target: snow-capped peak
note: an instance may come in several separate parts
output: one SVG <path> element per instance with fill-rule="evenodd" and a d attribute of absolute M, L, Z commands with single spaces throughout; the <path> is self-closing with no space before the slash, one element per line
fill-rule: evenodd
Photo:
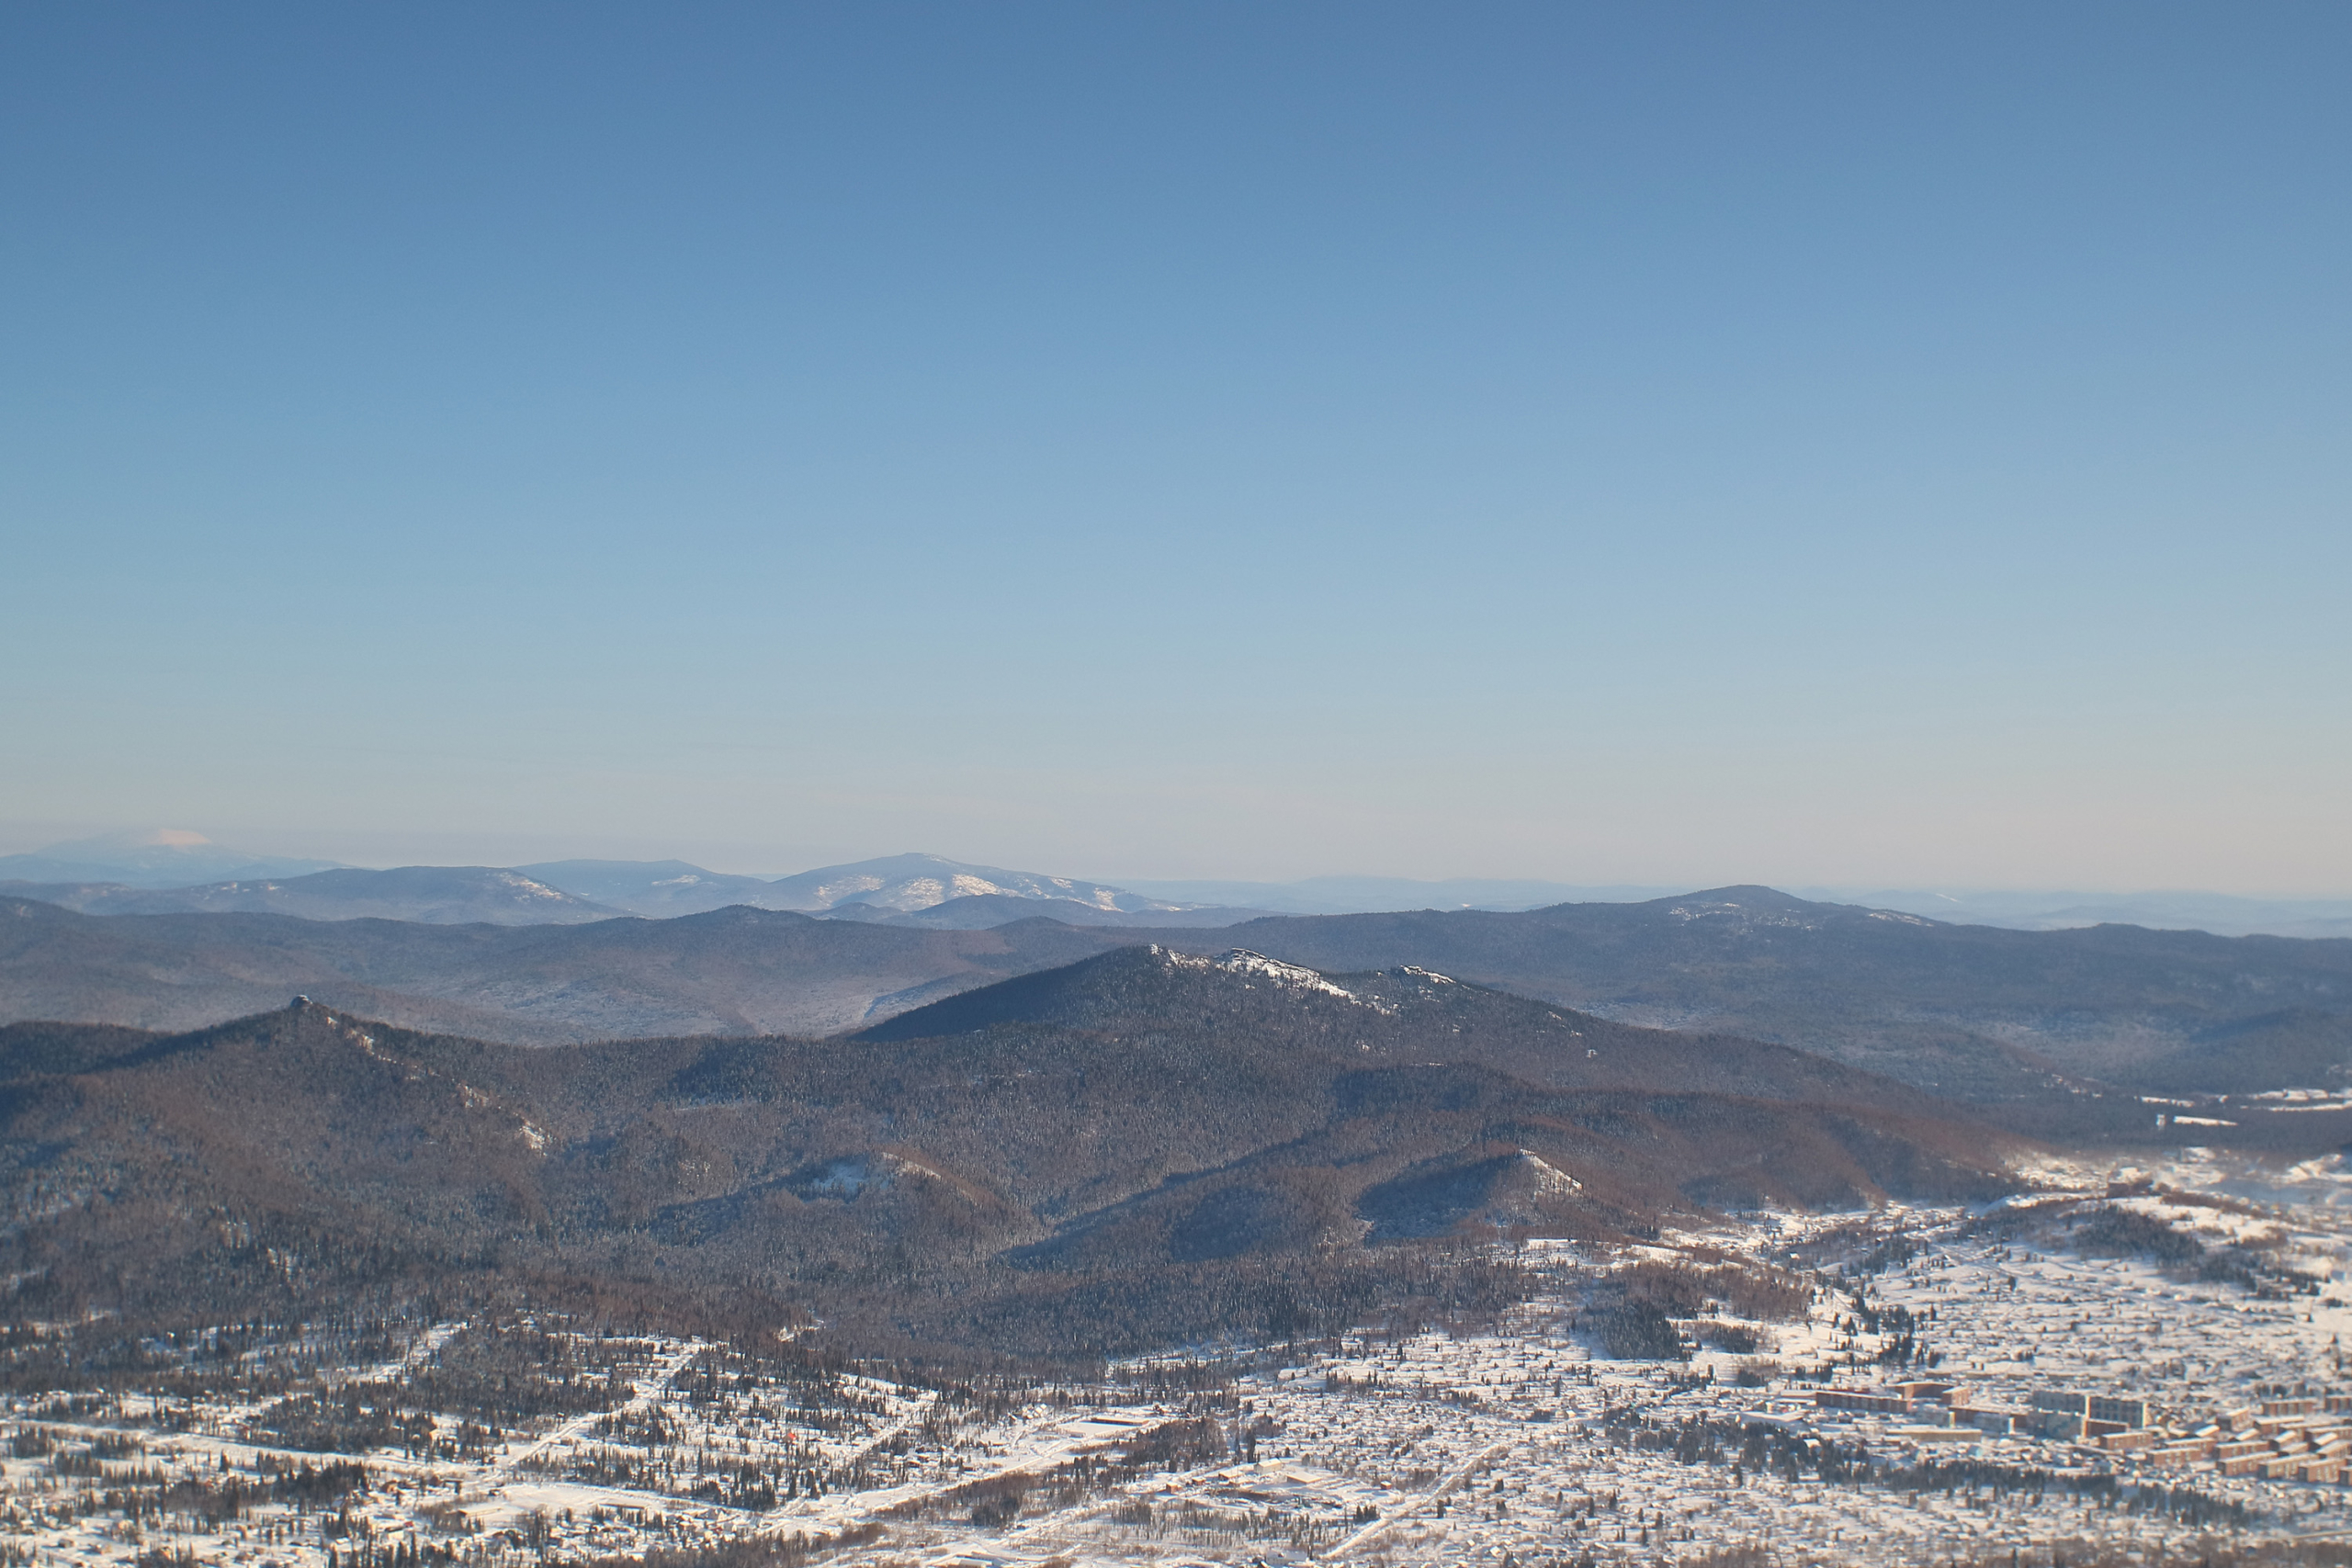
<path fill-rule="evenodd" d="M 1352 993 L 1333 984 L 1313 969 L 1277 961 L 1250 950 L 1237 948 L 1229 951 L 1213 962 L 1216 966 L 1228 972 L 1263 979 L 1302 989 L 1317 991 L 1352 1000 L 1357 999 Z"/>
<path fill-rule="evenodd" d="M 1326 994 L 1363 1005 L 1365 999 L 1330 982 L 1317 970 L 1275 960 L 1250 950 L 1235 948 L 1213 959 L 1189 954 L 1152 944 L 1148 951 L 1173 969 L 1200 971 L 1217 970 L 1245 978 L 1245 982 L 1262 981 L 1295 989 Z"/>

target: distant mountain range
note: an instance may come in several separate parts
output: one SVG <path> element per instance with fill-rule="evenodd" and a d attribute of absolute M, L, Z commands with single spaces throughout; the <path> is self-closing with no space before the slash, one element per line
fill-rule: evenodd
<path fill-rule="evenodd" d="M 1455 909 L 1521 910 L 1570 902 L 1634 902 L 1673 894 L 1681 889 L 1670 886 L 1582 885 L 1539 880 L 1465 878 L 1430 880 L 1351 875 L 1329 875 L 1285 883 L 1195 880 L 1130 880 L 1125 885 L 1136 893 L 1182 905 L 1249 908 L 1282 914 L 1344 914 L 1410 909 Z"/>
<path fill-rule="evenodd" d="M 163 869 L 194 862 L 142 861 L 119 875 L 45 852 L 40 856 L 0 857 L 0 891 L 89 914 L 279 913 L 314 919 L 392 919 L 438 924 L 483 922 L 501 925 L 572 923 L 621 917 L 672 918 L 737 906 L 824 915 L 869 922 L 901 919 L 931 927 L 979 929 L 1044 913 L 1070 923 L 1227 924 L 1261 914 L 1262 909 L 1193 909 L 1099 884 L 957 863 L 922 853 L 887 857 L 772 879 L 714 873 L 682 862 L 567 861 L 515 867 L 305 868 L 307 874 L 258 874 L 195 885 L 156 885 Z"/>
<path fill-rule="evenodd" d="M 527 875 L 615 908 L 652 917 L 690 913 L 737 904 L 804 912 L 837 910 L 868 919 L 927 910 L 952 900 L 983 897 L 1047 901 L 1109 915 L 1174 908 L 1171 904 L 1094 883 L 950 861 L 934 855 L 912 853 L 831 866 L 774 880 L 714 873 L 680 862 L 565 861 L 516 867 Z"/>
<path fill-rule="evenodd" d="M 2193 930 L 2228 936 L 2262 934 L 2301 937 L 2352 937 L 2352 899 L 2265 899 L 2192 891 L 2129 893 L 2049 892 L 2045 893 L 1986 892 L 1954 894 L 1912 889 L 1876 890 L 1847 889 L 1797 889 L 1804 896 L 1916 913 L 1944 921 L 2036 931 L 2070 929 L 2102 924 L 2127 924 L 2164 930 Z"/>
<path fill-rule="evenodd" d="M 0 890 L 92 915 L 148 915 L 179 913 L 271 913 L 322 921 L 376 919 L 440 924 L 540 925 L 610 919 L 626 913 L 552 887 L 516 871 L 486 867 L 406 867 L 380 871 L 346 867 L 286 878 L 259 878 L 174 888 L 143 888 L 114 883 L 49 884 L 0 881 Z"/>
<path fill-rule="evenodd" d="M 843 902 L 823 912 L 827 917 L 936 929 L 987 929 L 1042 917 L 1078 926 L 1135 929 L 1220 928 L 1263 916 L 1268 911 L 1212 906 L 1189 908 L 1158 907 L 1137 911 L 1111 908 L 1065 899 L 1031 897 L 1011 894 L 967 895 L 925 908 L 896 912 L 861 902 Z"/>
<path fill-rule="evenodd" d="M 183 1030 L 252 1012 L 297 991 L 403 1026 L 531 1043 L 655 1034 L 825 1032 L 865 1027 L 956 993 L 1120 946 L 1151 944 L 1198 954 L 1245 947 L 1282 962 L 1338 973 L 1415 966 L 1624 1023 L 1726 1033 L 1802 1048 L 1979 1105 L 2041 1105 L 2052 1082 L 2170 1095 L 2339 1088 L 2352 1073 L 2352 942 L 2165 932 L 2118 926 L 2039 932 L 1943 924 L 1917 916 L 1796 899 L 1766 888 L 1730 888 L 1636 904 L 1584 903 L 1516 913 L 1465 910 L 1259 919 L 1227 927 L 1079 925 L 1040 916 L 997 924 L 958 924 L 956 900 L 885 918 L 842 919 L 738 907 L 662 920 L 615 919 L 536 926 L 300 919 L 254 912 L 88 917 L 30 899 L 0 899 L 0 1016 Z M 2126 1092 L 2111 1099 L 2120 1129 L 2154 1117 Z"/>
<path fill-rule="evenodd" d="M 372 919 L 313 920 L 254 912 L 88 917 L 30 900 L 0 897 L 0 1020 L 48 1018 L 181 1032 L 260 1010 L 297 992 L 411 1028 L 536 1045 L 653 1034 L 827 1033 L 854 1028 L 966 987 L 1095 953 L 1105 944 L 1095 933 L 1044 919 L 986 931 L 937 931 L 736 907 L 664 920 L 620 919 L 566 925 L 435 924 Z"/>
<path fill-rule="evenodd" d="M 163 829 L 119 833 L 52 844 L 36 853 L 0 856 L 0 883 L 93 884 L 163 888 L 226 881 L 296 876 L 339 867 L 337 862 L 254 854 L 216 844 L 203 835 L 186 829 Z"/>
<path fill-rule="evenodd" d="M 663 919 L 738 905 L 876 921 L 903 919 L 937 929 L 976 929 L 1043 915 L 1072 924 L 1225 926 L 1267 914 L 1343 914 L 1462 909 L 1512 912 L 1566 904 L 1645 902 L 1677 894 L 1676 887 L 1577 885 L 1527 879 L 1417 880 L 1331 875 L 1288 883 L 1146 880 L 1110 885 L 912 854 L 876 858 L 775 878 L 714 872 L 684 861 L 565 860 L 507 868 L 411 866 L 380 872 L 233 851 L 185 829 L 162 829 L 54 844 L 36 854 L 0 856 L 0 891 L 88 913 L 278 912 L 311 919 L 386 918 L 440 923 L 566 923 L 626 915 Z M 1952 893 L 1916 889 L 1802 888 L 1806 898 L 1923 915 L 1941 921 L 2039 931 L 2118 923 L 2227 935 L 2352 936 L 2352 900 L 2260 899 L 2204 893 Z"/>
<path fill-rule="evenodd" d="M 1820 886 L 1791 889 L 1804 898 L 1923 915 L 1941 921 L 2036 931 L 2069 929 L 2099 924 L 2130 924 L 2162 930 L 2200 930 L 2219 935 L 2267 934 L 2308 937 L 2352 937 L 2352 899 L 2257 898 L 2193 891 L 2126 893 L 2056 892 L 1946 892 L 1924 889 Z M 1675 895 L 1679 888 L 1657 886 L 1588 886 L 1529 880 L 1464 879 L 1432 881 L 1353 876 L 1327 876 L 1289 883 L 1141 880 L 1125 884 L 1135 892 L 1183 904 L 1251 908 L 1283 914 L 1350 914 L 1428 909 L 1525 910 L 1567 903 L 1641 902 Z"/>

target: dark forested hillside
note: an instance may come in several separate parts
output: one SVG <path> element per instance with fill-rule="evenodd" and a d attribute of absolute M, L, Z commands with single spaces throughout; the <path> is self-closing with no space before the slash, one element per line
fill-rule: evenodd
<path fill-rule="evenodd" d="M 1719 1205 L 1860 1203 L 1886 1193 L 1950 1198 L 2005 1190 L 2000 1139 L 1914 1091 L 1767 1044 L 1655 1036 L 1419 975 L 1325 978 L 1249 959 L 1216 964 L 1140 949 L 1026 982 L 1020 1007 L 973 998 L 996 1021 L 941 1036 L 887 1031 L 852 1041 L 700 1037 L 534 1049 L 401 1031 L 309 1004 L 182 1035 L 23 1029 L 0 1037 L 0 1170 L 15 1217 L 1 1255 L 21 1313 L 54 1316 L 96 1306 L 141 1316 L 219 1316 L 477 1288 L 827 1317 L 879 1341 L 1080 1355 L 1232 1329 L 1281 1331 L 1363 1312 L 1427 1276 L 1430 1243 L 1533 1233 L 1615 1239 Z M 1049 996 L 1062 1019 L 1013 1017 Z"/>
<path fill-rule="evenodd" d="M 1213 1037 L 1235 1034 L 1283 1053 L 1325 1053 L 1365 1066 L 1437 1060 L 1489 1066 L 1532 1085 L 1582 1089 L 1678 1090 L 1940 1112 L 1941 1101 L 1891 1079 L 1854 1070 L 1825 1056 L 1725 1034 L 1689 1033 L 1630 1026 L 1469 984 L 1419 967 L 1328 976 L 1239 949 L 1211 958 L 1147 946 L 1121 950 L 1062 968 L 1023 976 L 916 1009 L 863 1032 L 860 1041 L 896 1041 L 961 1034 L 1005 1025 L 1048 1026 L 1095 1032 L 1110 1039 L 1195 1039 L 1204 1049 Z"/>

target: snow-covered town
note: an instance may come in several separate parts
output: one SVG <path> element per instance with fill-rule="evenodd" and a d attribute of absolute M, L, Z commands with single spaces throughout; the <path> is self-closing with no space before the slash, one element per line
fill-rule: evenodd
<path fill-rule="evenodd" d="M 155 1371 L 136 1393 L 119 1380 L 11 1397 L 0 1496 L 0 1551 L 9 1562 L 228 1562 L 268 1568 L 647 1559 L 734 1541 L 770 1543 L 767 1560 L 863 1563 L 1738 1562 L 1916 1562 L 1961 1555 L 2041 1562 L 2352 1532 L 2352 1382 L 2341 1374 L 2349 1177 L 2337 1157 L 2278 1171 L 2198 1154 L 2150 1169 L 2051 1167 L 2033 1192 L 1988 1208 L 1741 1216 L 1607 1253 L 1505 1238 L 1538 1287 L 1498 1323 L 1283 1347 L 1218 1346 L 1109 1368 L 1101 1379 L 895 1382 L 868 1369 L 705 1341 L 536 1325 L 321 1325 L 295 1334 L 235 1325 L 156 1348 Z M 1647 1310 L 1671 1328 L 1647 1348 L 1623 1340 Z M 42 1335 L 20 1332 L 8 1346 L 17 1364 L 40 1356 Z"/>

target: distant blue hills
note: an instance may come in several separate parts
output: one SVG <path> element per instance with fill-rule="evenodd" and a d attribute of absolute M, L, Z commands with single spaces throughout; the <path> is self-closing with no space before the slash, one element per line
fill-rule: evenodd
<path fill-rule="evenodd" d="M 1521 910 L 1573 903 L 1635 903 L 1679 894 L 1679 886 L 1486 878 L 1423 880 L 1338 874 L 1291 881 L 1130 879 L 1115 885 L 910 853 L 854 862 L 774 878 L 718 872 L 683 861 L 562 860 L 514 866 L 412 866 L 379 870 L 236 850 L 185 829 L 153 829 L 79 840 L 0 858 L 0 890 L 88 913 L 275 912 L 316 919 L 386 918 L 438 923 L 564 924 L 629 915 L 661 919 L 739 905 L 875 922 L 906 922 L 938 929 L 981 929 L 1041 916 L 1077 925 L 1227 925 L 1264 914 L 1328 915 L 1422 909 Z M 1927 889 L 1804 886 L 1791 891 L 1809 899 L 1888 909 L 1952 922 L 2039 931 L 2119 923 L 2234 936 L 2352 937 L 2352 899 L 2269 899 L 2201 892 L 1952 892 Z"/>

